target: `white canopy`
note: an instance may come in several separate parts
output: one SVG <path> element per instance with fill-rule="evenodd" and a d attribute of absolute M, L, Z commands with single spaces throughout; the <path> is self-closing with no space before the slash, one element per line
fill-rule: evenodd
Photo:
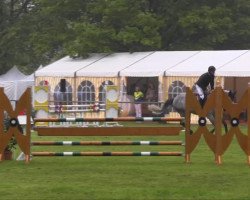
<path fill-rule="evenodd" d="M 9 99 L 14 101 L 18 100 L 25 90 L 29 87 L 35 86 L 34 85 L 34 74 L 26 76 L 26 75 L 19 71 L 17 67 L 14 67 L 7 72 L 7 73 L 0 76 L 0 87 L 3 87 L 5 93 Z"/>
<path fill-rule="evenodd" d="M 0 76 L 0 81 L 6 81 L 19 80 L 23 79 L 27 76 L 26 75 L 19 71 L 19 69 L 15 66 L 13 67 L 8 71 L 4 74 Z"/>
<path fill-rule="evenodd" d="M 198 51 L 158 51 L 160 52 L 155 52 L 136 63 L 120 71 L 120 76 L 135 77 L 150 77 L 163 76 L 165 70 L 175 66 L 176 65 L 182 62 L 196 54 L 200 52 Z"/>
<path fill-rule="evenodd" d="M 117 77 L 122 69 L 124 69 L 132 65 L 137 62 L 139 62 L 154 52 L 140 52 L 130 53 L 126 52 L 128 53 L 117 53 L 111 54 L 88 66 L 76 72 L 76 76 L 99 77 Z"/>
<path fill-rule="evenodd" d="M 225 51 L 201 51 L 197 54 L 171 68 L 166 70 L 165 73 L 166 76 L 198 76 L 207 71 L 208 67 L 212 65 L 218 68 L 228 63 L 229 63 L 237 58 L 241 55 L 247 52 L 247 50 L 229 50 Z M 217 70 L 216 73 L 217 75 Z"/>
<path fill-rule="evenodd" d="M 97 61 L 107 55 L 108 54 L 91 54 L 90 57 L 86 58 L 87 59 L 78 58 L 74 59 L 67 56 L 51 64 L 50 64 L 35 72 L 35 77 L 41 76 L 56 77 L 74 77 L 76 71 L 81 69 Z"/>
<path fill-rule="evenodd" d="M 221 67 L 216 71 L 216 74 L 221 76 L 242 77 L 250 77 L 250 52 L 249 50 L 242 54 L 238 57 L 231 61 L 232 62 L 227 63 Z"/>
<path fill-rule="evenodd" d="M 211 64 L 217 68 L 216 74 L 222 76 L 227 76 L 250 77 L 250 55 L 249 50 L 224 50 L 222 51 L 155 51 L 157 52 L 114 53 L 109 55 L 105 54 L 93 54 L 88 58 L 84 59 L 76 58 L 78 59 L 73 59 L 67 56 L 35 72 L 35 76 L 66 77 L 116 77 L 120 76 L 131 77 L 153 77 L 165 75 L 166 76 L 198 76 L 207 71 L 208 68 Z"/>

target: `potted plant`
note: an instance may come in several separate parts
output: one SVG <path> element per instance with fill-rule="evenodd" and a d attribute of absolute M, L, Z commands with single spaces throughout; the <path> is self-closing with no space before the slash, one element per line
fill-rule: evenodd
<path fill-rule="evenodd" d="M 3 159 L 6 160 L 12 160 L 13 156 L 13 152 L 16 148 L 16 144 L 17 144 L 16 140 L 13 136 L 10 141 L 4 151 Z"/>
<path fill-rule="evenodd" d="M 5 149 L 3 153 L 3 159 L 6 160 L 12 160 L 13 156 L 13 152 L 16 148 L 16 143 L 17 145 L 16 139 L 13 137 L 12 137 Z M 9 119 L 6 115 L 4 118 L 4 131 L 7 131 L 9 128 Z"/>

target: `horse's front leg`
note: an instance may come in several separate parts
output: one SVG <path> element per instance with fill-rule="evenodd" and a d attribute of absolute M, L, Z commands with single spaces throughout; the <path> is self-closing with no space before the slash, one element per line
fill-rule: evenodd
<path fill-rule="evenodd" d="M 185 113 L 179 112 L 180 116 L 183 118 L 180 122 L 180 124 L 184 129 L 184 131 L 186 127 L 185 118 Z M 193 132 L 190 128 L 190 134 L 194 133 Z"/>
<path fill-rule="evenodd" d="M 208 113 L 207 117 L 209 121 L 210 121 L 213 126 L 213 128 L 208 132 L 213 133 L 215 132 L 215 118 L 213 112 L 210 113 Z"/>
<path fill-rule="evenodd" d="M 225 132 L 226 134 L 228 131 L 228 127 L 226 122 L 225 119 L 222 119 L 222 122 L 224 126 Z"/>
<path fill-rule="evenodd" d="M 212 124 L 213 126 L 213 127 L 210 131 L 210 133 L 214 133 L 215 131 L 215 120 L 213 116 L 208 116 L 208 118 Z M 223 117 L 222 122 L 222 123 L 224 127 L 225 133 L 229 132 L 228 131 L 228 127 L 225 119 Z"/>

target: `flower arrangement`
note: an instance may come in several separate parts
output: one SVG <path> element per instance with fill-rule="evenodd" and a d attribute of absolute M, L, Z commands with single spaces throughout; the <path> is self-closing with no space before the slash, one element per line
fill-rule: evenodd
<path fill-rule="evenodd" d="M 5 149 L 5 151 L 12 151 L 16 149 L 16 146 L 17 142 L 15 138 L 13 137 L 12 137 Z M 4 118 L 4 129 L 6 132 L 9 128 L 9 118 L 5 117 L 7 118 Z"/>
<path fill-rule="evenodd" d="M 13 137 L 12 137 L 5 149 L 5 151 L 12 151 L 16 149 L 16 145 L 17 143 L 15 138 Z"/>

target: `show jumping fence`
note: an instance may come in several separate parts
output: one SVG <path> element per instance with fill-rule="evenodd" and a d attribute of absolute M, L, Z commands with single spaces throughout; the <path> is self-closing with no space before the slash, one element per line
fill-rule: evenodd
<path fill-rule="evenodd" d="M 183 145 L 185 144 L 181 141 L 33 141 L 35 142 L 31 142 L 32 146 L 119 146 L 138 145 Z M 183 152 L 58 152 L 32 152 L 33 157 L 34 156 L 183 156 Z"/>
<path fill-rule="evenodd" d="M 39 136 L 156 136 L 163 135 L 167 136 L 174 135 L 179 135 L 182 128 L 179 124 L 178 126 L 154 127 L 83 127 L 34 127 Z M 122 152 L 117 152 L 32 152 L 32 156 L 181 156 L 184 154 L 180 152 Z M 94 145 L 114 145 L 118 146 L 123 145 L 183 145 L 182 141 L 81 141 L 77 142 L 69 141 L 60 142 L 46 141 L 39 141 L 31 143 L 33 146 L 42 145 L 81 145 L 85 146 Z M 148 121 L 157 122 L 180 122 L 183 118 L 147 117 L 136 118 L 134 117 L 119 117 L 117 118 L 73 118 L 51 119 L 34 119 L 35 123 L 38 122 L 92 122 L 125 122 L 123 121 L 138 122 Z"/>
<path fill-rule="evenodd" d="M 208 98 L 203 109 L 198 102 L 195 95 L 191 92 L 190 88 L 186 88 L 186 114 L 185 121 L 186 125 L 185 144 L 185 158 L 186 162 L 190 162 L 190 155 L 196 147 L 202 135 L 204 137 L 207 144 L 214 154 L 216 163 L 221 164 L 223 154 L 230 145 L 234 135 L 235 135 L 240 146 L 247 156 L 247 163 L 250 164 L 250 118 L 247 119 L 247 134 L 244 134 L 239 127 L 239 116 L 243 109 L 247 111 L 248 116 L 250 116 L 250 85 L 238 103 L 233 103 L 224 92 L 219 84 Z M 15 110 L 12 109 L 11 105 L 2 88 L 1 87 L 0 92 L 1 105 L 0 103 L 0 120 L 3 122 L 5 110 L 8 114 L 10 119 L 9 122 L 10 127 L 7 131 L 3 131 L 3 124 L 0 124 L 0 160 L 2 160 L 2 156 L 5 149 L 12 137 L 15 137 L 20 148 L 24 152 L 26 162 L 30 162 L 30 155 L 37 156 L 63 156 L 67 155 L 74 156 L 142 156 L 146 155 L 153 156 L 169 155 L 180 156 L 182 152 L 58 152 L 30 152 L 31 141 L 30 136 L 31 124 L 30 120 L 31 106 L 31 93 L 29 89 L 23 94 L 17 104 Z M 152 135 L 154 136 L 163 135 L 167 136 L 172 135 L 179 135 L 182 126 L 169 126 L 165 127 L 81 127 L 34 127 L 39 136 L 145 136 Z M 154 118 L 102 118 L 97 121 L 149 121 L 179 121 L 182 119 Z M 26 134 L 22 134 L 18 127 L 19 124 L 17 116 L 24 109 L 26 110 L 27 120 Z M 221 120 L 224 111 L 226 111 L 230 117 L 231 127 L 227 133 L 222 134 Z M 206 121 L 207 114 L 212 111 L 215 111 L 215 134 L 210 133 Z M 195 132 L 191 134 L 190 127 L 191 129 L 190 116 L 194 111 L 199 117 L 198 124 L 198 128 Z M 95 121 L 98 119 L 78 118 L 63 119 L 34 119 L 35 123 L 43 120 L 52 121 L 78 121 Z M 95 145 L 100 145 L 105 143 L 96 141 Z M 132 140 L 128 145 L 134 145 Z M 56 143 L 51 140 L 51 145 Z M 119 145 L 125 145 L 125 141 Z M 146 143 L 151 144 L 148 140 Z M 113 144 L 108 142 L 105 144 Z"/>

